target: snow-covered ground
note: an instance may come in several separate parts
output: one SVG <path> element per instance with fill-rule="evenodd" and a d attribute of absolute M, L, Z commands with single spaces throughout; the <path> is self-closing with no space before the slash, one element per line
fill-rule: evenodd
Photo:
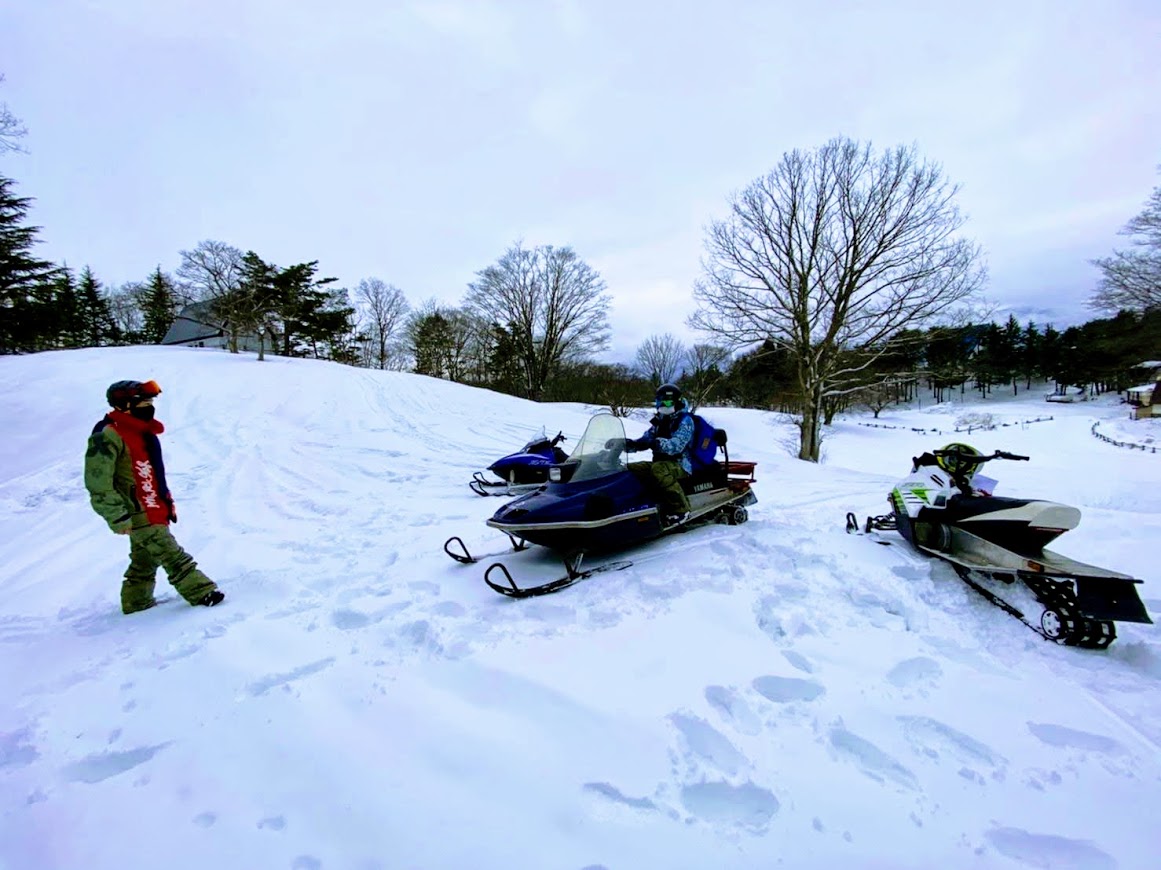
<path fill-rule="evenodd" d="M 1121 622 L 1118 641 L 1105 653 L 1052 646 L 970 591 L 946 565 L 844 531 L 844 513 L 884 514 L 886 493 L 918 453 L 954 440 L 1031 455 L 1033 461 L 988 467 L 1002 494 L 1058 499 L 1083 509 L 1082 525 L 1056 542 L 1061 553 L 1143 578 L 1142 596 L 1154 617 L 1161 612 L 1161 455 L 1111 446 L 1090 434 L 1095 421 L 1112 437 L 1156 434 L 1154 423 L 1132 424 L 1115 396 L 1070 406 L 1045 403 L 1044 391 L 840 418 L 828 431 L 821 465 L 791 459 L 792 428 L 777 416 L 738 408 L 704 412 L 730 434 L 731 457 L 760 463 L 749 524 L 697 528 L 632 551 L 634 566 L 540 599 L 508 601 L 482 584 L 482 565 L 456 565 L 441 552 L 448 535 L 494 552 L 504 541 L 483 523 L 503 501 L 471 494 L 469 476 L 544 428 L 578 439 L 593 409 L 571 404 L 543 405 L 419 376 L 186 349 L 130 348 L 0 357 L 0 400 L 7 411 L 0 460 L 0 866 L 8 870 L 167 868 L 609 868 L 1156 868 L 1161 840 L 1161 631 Z M 219 609 L 190 608 L 178 599 L 132 617 L 120 615 L 117 596 L 128 545 L 90 512 L 80 475 L 86 437 L 104 410 L 104 386 L 120 378 L 158 379 L 167 467 L 181 519 L 173 531 L 229 596 Z M 561 566 L 538 548 L 505 559 L 519 578 L 549 577 Z M 956 425 L 990 418 L 997 428 L 956 434 Z"/>

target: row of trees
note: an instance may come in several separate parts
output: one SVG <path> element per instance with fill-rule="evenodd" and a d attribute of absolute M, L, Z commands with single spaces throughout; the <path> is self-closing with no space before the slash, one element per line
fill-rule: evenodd
<path fill-rule="evenodd" d="M 400 290 L 378 279 L 364 279 L 353 292 L 320 275 L 315 259 L 283 267 L 223 242 L 205 241 L 184 252 L 174 277 L 157 269 L 147 280 L 105 293 L 88 268 L 77 277 L 67 268 L 38 260 L 30 253 L 37 229 L 23 224 L 29 201 L 15 196 L 12 180 L 0 176 L 0 352 L 157 340 L 182 305 L 195 300 L 228 329 L 232 351 L 243 337 L 257 337 L 260 352 L 313 356 L 380 368 L 399 368 L 489 387 L 536 400 L 596 401 L 614 407 L 644 404 L 656 383 L 677 379 L 698 402 L 723 401 L 789 410 L 799 418 L 801 459 L 818 460 L 822 425 L 841 409 L 860 403 L 875 409 L 916 395 L 924 381 L 938 400 L 952 389 L 1028 388 L 1036 379 L 1123 389 L 1136 361 L 1161 357 L 1157 343 L 1157 268 L 1161 260 L 1161 188 L 1127 228 L 1135 247 L 1098 263 L 1104 277 L 1091 304 L 1116 316 L 1062 332 L 1014 321 L 993 324 L 970 313 L 987 276 L 979 248 L 962 234 L 966 222 L 955 204 L 956 188 L 912 146 L 877 153 L 869 146 L 838 137 L 813 151 L 789 151 L 772 171 L 732 198 L 725 218 L 712 222 L 706 234 L 702 277 L 694 288 L 697 309 L 688 322 L 709 340 L 687 349 L 670 334 L 651 336 L 638 350 L 635 367 L 598 364 L 594 357 L 609 347 L 609 298 L 603 278 L 568 247 L 512 245 L 495 263 L 477 272 L 458 307 L 431 301 L 412 308 Z M 0 113 L 0 147 L 23 132 Z"/>

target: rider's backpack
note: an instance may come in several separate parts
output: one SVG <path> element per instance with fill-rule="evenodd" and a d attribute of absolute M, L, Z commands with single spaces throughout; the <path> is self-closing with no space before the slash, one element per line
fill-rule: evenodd
<path fill-rule="evenodd" d="M 719 444 L 715 436 L 716 430 L 714 426 L 698 414 L 691 414 L 694 421 L 694 432 L 690 448 L 690 458 L 693 471 L 712 465 L 715 461 Z"/>

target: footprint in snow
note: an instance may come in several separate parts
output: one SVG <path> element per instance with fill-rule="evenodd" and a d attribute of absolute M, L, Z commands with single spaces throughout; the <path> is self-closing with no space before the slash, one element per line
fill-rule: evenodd
<path fill-rule="evenodd" d="M 887 673 L 886 678 L 891 684 L 899 688 L 916 688 L 933 685 L 944 675 L 942 669 L 936 660 L 923 656 L 907 659 L 897 664 Z"/>
<path fill-rule="evenodd" d="M 1045 724 L 1029 722 L 1028 727 L 1034 736 L 1048 745 L 1109 754 L 1122 754 L 1126 752 L 1125 747 L 1117 741 L 1111 738 L 1054 724 Z"/>
<path fill-rule="evenodd" d="M 258 821 L 257 826 L 260 829 L 266 829 L 276 831 L 283 831 L 286 827 L 286 822 L 285 817 L 281 815 L 266 817 Z"/>
<path fill-rule="evenodd" d="M 94 754 L 67 765 L 63 769 L 64 777 L 72 782 L 97 783 L 123 773 L 147 762 L 169 743 L 144 747 L 126 751 Z"/>
<path fill-rule="evenodd" d="M 887 780 L 911 789 L 917 788 L 917 783 L 912 772 L 891 756 L 867 740 L 853 733 L 841 726 L 836 726 L 831 730 L 829 739 L 832 747 L 841 755 L 854 762 L 865 775 L 881 783 Z"/>
<path fill-rule="evenodd" d="M 905 735 L 917 753 L 935 761 L 942 761 L 944 754 L 962 766 L 958 772 L 961 777 L 982 785 L 986 783 L 984 776 L 978 772 L 977 767 L 990 769 L 992 779 L 1003 781 L 1007 759 L 989 746 L 942 722 L 925 716 L 897 716 Z"/>
<path fill-rule="evenodd" d="M 660 812 L 661 808 L 651 799 L 647 797 L 633 797 L 626 795 L 614 786 L 606 782 L 590 782 L 583 785 L 583 792 L 598 799 L 603 810 L 609 809 L 610 805 L 618 810 L 630 810 L 639 813 L 649 813 Z"/>
<path fill-rule="evenodd" d="M 1042 868 L 1084 868 L 1088 870 L 1116 870 L 1118 863 L 1113 857 L 1089 841 L 1077 840 L 1054 835 L 1036 834 L 1015 827 L 996 827 L 986 832 L 985 837 L 1000 854 L 1033 867 Z"/>
<path fill-rule="evenodd" d="M 673 713 L 669 718 L 681 735 L 688 750 L 687 757 L 691 754 L 708 763 L 725 775 L 733 775 L 750 766 L 748 759 L 722 734 L 701 718 L 680 713 Z"/>
<path fill-rule="evenodd" d="M 39 753 L 33 741 L 32 727 L 26 727 L 14 732 L 0 733 L 0 769 L 22 767 L 31 764 L 39 757 Z"/>
<path fill-rule="evenodd" d="M 804 656 L 797 652 L 792 650 L 783 650 L 782 655 L 792 666 L 801 671 L 809 674 L 813 673 L 814 669 L 811 663 Z"/>
<path fill-rule="evenodd" d="M 825 694 L 825 688 L 815 681 L 797 678 L 773 676 L 762 676 L 752 680 L 752 687 L 761 695 L 774 703 L 788 703 L 796 701 L 811 701 Z"/>
<path fill-rule="evenodd" d="M 345 631 L 353 630 L 365 627 L 373 621 L 372 617 L 365 613 L 351 609 L 340 609 L 333 611 L 331 619 L 334 626 L 339 629 Z"/>
<path fill-rule="evenodd" d="M 772 817 L 778 812 L 781 805 L 773 793 L 750 782 L 737 786 L 724 782 L 703 782 L 684 786 L 681 791 L 682 804 L 694 818 L 714 826 L 741 828 L 751 833 L 760 834 L 766 830 Z"/>
<path fill-rule="evenodd" d="M 255 697 L 263 695 L 272 689 L 279 687 L 287 687 L 291 683 L 324 670 L 335 662 L 335 657 L 329 657 L 304 665 L 285 673 L 271 674 L 249 684 L 246 689 L 250 695 Z"/>
<path fill-rule="evenodd" d="M 704 695 L 707 701 L 721 716 L 729 724 L 742 734 L 753 735 L 760 733 L 762 726 L 761 720 L 740 694 L 735 689 L 712 685 L 705 688 Z"/>

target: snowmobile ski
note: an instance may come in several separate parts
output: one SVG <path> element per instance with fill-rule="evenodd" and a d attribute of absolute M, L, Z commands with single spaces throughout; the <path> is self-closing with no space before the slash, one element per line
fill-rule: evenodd
<path fill-rule="evenodd" d="M 525 541 L 519 540 L 510 534 L 507 534 L 508 539 L 512 543 L 509 550 L 500 551 L 473 556 L 459 536 L 453 536 L 446 540 L 443 546 L 444 552 L 454 560 L 463 564 L 473 564 L 485 559 L 493 558 L 504 555 L 510 552 L 517 552 L 527 549 L 529 545 Z M 458 548 L 459 552 L 453 550 Z"/>
<path fill-rule="evenodd" d="M 485 583 L 496 592 L 505 596 L 519 599 L 545 595 L 557 592 L 600 573 L 625 570 L 633 565 L 632 561 L 623 560 L 606 563 L 590 569 L 581 570 L 580 566 L 585 554 L 583 552 L 564 558 L 566 572 L 564 576 L 533 587 L 519 587 L 504 563 L 498 562 L 491 564 L 484 574 Z M 496 582 L 491 578 L 493 571 L 503 574 L 504 584 Z"/>

